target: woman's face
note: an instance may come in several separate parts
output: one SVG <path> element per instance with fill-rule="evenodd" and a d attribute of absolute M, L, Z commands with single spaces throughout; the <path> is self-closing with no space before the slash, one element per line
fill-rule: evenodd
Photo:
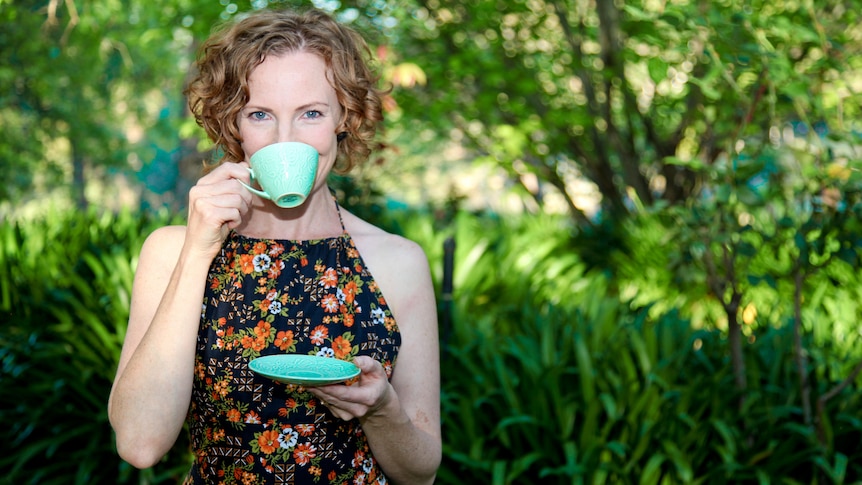
<path fill-rule="evenodd" d="M 249 77 L 249 101 L 240 112 L 238 123 L 246 160 L 260 148 L 278 142 L 301 142 L 313 146 L 319 153 L 319 162 L 316 185 L 323 184 L 335 162 L 337 151 L 336 129 L 342 113 L 334 88 L 328 82 L 325 62 L 316 55 L 304 52 L 297 52 L 278 56 L 267 56 L 263 62 L 253 70 Z"/>

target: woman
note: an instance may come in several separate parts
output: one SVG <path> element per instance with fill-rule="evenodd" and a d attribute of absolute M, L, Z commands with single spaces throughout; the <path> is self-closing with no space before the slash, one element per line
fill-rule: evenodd
<path fill-rule="evenodd" d="M 322 12 L 263 11 L 252 14 L 205 42 L 188 92 L 191 109 L 224 156 L 190 191 L 188 224 L 154 230 L 142 248 L 134 284 L 129 325 L 108 406 L 120 456 L 138 468 L 153 466 L 171 448 L 187 419 L 195 460 L 185 483 L 432 483 L 441 459 L 439 411 L 439 363 L 435 303 L 426 256 L 416 244 L 371 225 L 338 206 L 325 181 L 334 168 L 347 169 L 367 158 L 381 115 L 381 94 L 365 61 L 369 52 L 363 39 Z M 286 210 L 246 190 L 248 157 L 266 145 L 293 140 L 313 146 L 319 153 L 319 168 L 313 189 L 302 206 Z M 278 383 L 249 371 L 248 362 L 255 357 L 277 353 L 326 354 L 353 361 L 362 372 L 355 383 L 306 388 Z"/>

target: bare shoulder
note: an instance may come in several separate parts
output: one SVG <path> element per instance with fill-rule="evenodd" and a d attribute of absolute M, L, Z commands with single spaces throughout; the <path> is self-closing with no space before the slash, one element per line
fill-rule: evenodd
<path fill-rule="evenodd" d="M 173 226 L 164 226 L 155 230 L 147 237 L 141 250 L 141 258 L 147 260 L 163 263 L 171 261 L 175 263 L 179 256 L 180 251 L 184 242 L 186 230 L 186 226 L 171 225 Z"/>
<path fill-rule="evenodd" d="M 402 236 L 390 233 L 361 219 L 348 213 L 344 216 L 345 226 L 353 239 L 363 259 L 376 276 L 378 272 L 410 273 L 412 271 L 427 271 L 428 263 L 427 258 L 421 246 L 415 242 Z"/>
<path fill-rule="evenodd" d="M 344 215 L 345 226 L 354 241 L 360 254 L 394 313 L 399 314 L 418 305 L 427 305 L 434 301 L 433 288 L 427 256 L 419 244 L 399 235 L 389 233 L 348 213 Z"/>
<path fill-rule="evenodd" d="M 185 226 L 164 226 L 153 231 L 147 238 L 141 248 L 136 270 L 135 287 L 133 294 L 133 300 L 146 300 L 146 296 L 142 294 L 141 290 L 156 295 L 160 298 L 168 279 L 179 259 L 184 242 L 186 230 Z"/>

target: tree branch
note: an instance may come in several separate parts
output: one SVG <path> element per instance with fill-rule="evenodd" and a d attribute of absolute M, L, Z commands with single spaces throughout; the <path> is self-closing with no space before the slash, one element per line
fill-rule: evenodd
<path fill-rule="evenodd" d="M 587 129 L 597 157 L 590 160 L 587 171 L 591 179 L 595 182 L 607 203 L 608 209 L 618 214 L 623 214 L 627 211 L 620 191 L 615 181 L 615 175 L 611 167 L 610 159 L 606 144 L 600 135 L 594 122 Z M 567 16 L 567 10 L 561 6 L 559 1 L 552 1 L 553 6 L 566 40 L 571 50 L 575 61 L 573 65 L 583 66 L 583 54 L 581 42 L 575 34 Z M 596 119 L 603 119 L 607 122 L 611 121 L 608 116 L 602 115 L 602 106 L 597 100 L 594 83 L 589 74 L 582 66 L 574 70 L 575 74 L 581 81 L 587 101 L 587 106 L 590 116 Z M 583 32 L 585 25 L 581 21 L 579 29 Z"/>
<path fill-rule="evenodd" d="M 826 404 L 830 400 L 836 396 L 852 383 L 862 371 L 862 360 L 855 365 L 855 366 L 849 375 L 840 383 L 821 396 L 820 397 L 817 402 L 818 426 L 818 438 L 822 444 L 826 445 L 826 439 L 824 427 L 824 420 Z"/>

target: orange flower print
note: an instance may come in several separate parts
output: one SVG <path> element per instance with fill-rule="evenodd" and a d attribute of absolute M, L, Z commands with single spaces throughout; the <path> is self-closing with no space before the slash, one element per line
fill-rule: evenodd
<path fill-rule="evenodd" d="M 228 384 L 230 383 L 226 380 L 219 380 L 215 382 L 213 387 L 214 393 L 223 398 L 227 396 L 229 389 Z"/>
<path fill-rule="evenodd" d="M 321 307 L 323 308 L 325 312 L 329 313 L 333 313 L 337 312 L 340 306 L 337 297 L 334 295 L 326 295 L 323 299 L 321 303 Z"/>
<path fill-rule="evenodd" d="M 259 321 L 254 330 L 255 333 L 258 338 L 265 338 L 269 336 L 271 328 L 271 324 L 265 321 Z"/>
<path fill-rule="evenodd" d="M 310 336 L 311 342 L 315 345 L 323 345 L 324 341 L 328 336 L 328 330 L 326 326 L 322 325 L 318 325 L 318 326 L 314 328 Z"/>
<path fill-rule="evenodd" d="M 288 330 L 286 331 L 279 331 L 276 336 L 276 339 L 274 343 L 281 351 L 286 351 L 292 346 L 294 342 L 293 335 L 293 331 Z"/>
<path fill-rule="evenodd" d="M 271 454 L 277 450 L 280 445 L 279 442 L 280 433 L 276 430 L 265 430 L 258 436 L 257 443 L 262 453 Z"/>
<path fill-rule="evenodd" d="M 343 316 L 343 322 L 344 326 L 349 328 L 353 326 L 354 322 L 354 315 L 347 313 L 346 312 Z"/>
<path fill-rule="evenodd" d="M 233 422 L 239 422 L 241 419 L 241 414 L 239 410 L 234 408 L 235 409 L 230 409 L 227 413 L 227 417 L 228 421 Z"/>
<path fill-rule="evenodd" d="M 241 270 L 243 274 L 249 274 L 253 273 L 254 269 L 254 259 L 253 255 L 249 254 L 244 254 L 240 256 L 240 264 Z"/>
<path fill-rule="evenodd" d="M 249 349 L 253 347 L 256 339 L 249 335 L 246 335 L 242 337 L 241 342 L 242 347 L 246 349 Z"/>
<path fill-rule="evenodd" d="M 355 259 L 359 257 L 359 253 L 357 249 L 352 246 L 347 248 L 347 254 L 349 258 Z"/>
<path fill-rule="evenodd" d="M 295 449 L 293 454 L 295 461 L 299 464 L 304 466 L 310 462 L 310 460 L 316 457 L 316 447 L 309 443 L 298 444 Z"/>
<path fill-rule="evenodd" d="M 261 424 L 261 420 L 258 414 L 253 411 L 249 411 L 245 416 L 244 422 L 247 424 Z"/>
<path fill-rule="evenodd" d="M 363 463 L 365 459 L 365 455 L 363 451 L 361 450 L 357 450 L 354 455 L 354 457 L 350 465 L 354 467 L 354 468 L 358 468 Z"/>
<path fill-rule="evenodd" d="M 253 342 L 251 347 L 255 352 L 259 352 L 263 350 L 266 346 L 266 342 L 265 338 L 260 337 L 253 340 L 255 341 Z"/>
<path fill-rule="evenodd" d="M 321 284 L 326 288 L 332 288 L 336 286 L 338 281 L 337 274 L 334 268 L 327 268 L 321 278 Z"/>
<path fill-rule="evenodd" d="M 284 268 L 284 261 L 278 260 L 271 264 L 268 275 L 269 279 L 275 279 L 280 276 L 281 272 Z"/>
<path fill-rule="evenodd" d="M 277 257 L 278 256 L 284 252 L 284 246 L 281 244 L 273 244 L 270 249 L 269 251 L 269 255 L 273 258 Z"/>
<path fill-rule="evenodd" d="M 198 379 L 204 379 L 205 375 L 205 366 L 201 363 L 199 362 L 195 364 L 195 373 Z"/>
<path fill-rule="evenodd" d="M 337 336 L 333 341 L 332 346 L 335 356 L 340 359 L 343 359 L 349 355 L 352 347 L 350 342 L 346 339 L 341 336 Z"/>
<path fill-rule="evenodd" d="M 316 466 L 311 466 L 309 469 L 309 473 L 314 476 L 319 477 L 321 477 L 320 476 L 322 472 L 321 468 Z"/>
<path fill-rule="evenodd" d="M 335 471 L 333 470 L 331 470 L 328 475 L 327 478 L 330 482 L 334 482 L 337 476 Z"/>
<path fill-rule="evenodd" d="M 300 260 L 300 265 L 303 267 L 307 266 L 309 263 L 307 258 L 306 257 L 302 257 Z"/>
<path fill-rule="evenodd" d="M 297 424 L 296 427 L 298 432 L 303 436 L 309 436 L 314 432 L 314 428 L 315 428 L 314 424 Z"/>
<path fill-rule="evenodd" d="M 356 293 L 358 289 L 357 285 L 355 281 L 351 281 L 346 285 L 345 285 L 343 289 L 344 299 L 345 304 L 351 304 L 354 302 Z"/>
<path fill-rule="evenodd" d="M 252 252 L 256 255 L 265 253 L 267 249 L 267 247 L 265 243 L 261 241 L 257 241 L 254 245 Z"/>

